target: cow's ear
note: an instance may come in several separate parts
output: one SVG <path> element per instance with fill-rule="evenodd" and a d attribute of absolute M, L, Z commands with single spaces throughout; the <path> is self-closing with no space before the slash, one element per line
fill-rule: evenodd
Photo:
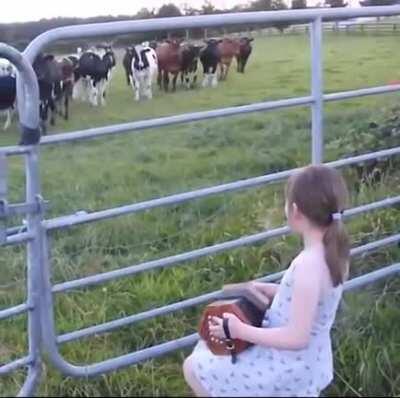
<path fill-rule="evenodd" d="M 254 41 L 254 38 L 249 38 L 248 41 L 250 42 Z"/>

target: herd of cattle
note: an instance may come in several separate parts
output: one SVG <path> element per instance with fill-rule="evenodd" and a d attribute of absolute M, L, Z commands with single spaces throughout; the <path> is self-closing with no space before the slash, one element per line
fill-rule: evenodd
<path fill-rule="evenodd" d="M 237 72 L 244 73 L 245 67 L 252 50 L 252 38 L 242 37 L 237 38 L 209 39 L 201 46 L 175 39 L 168 39 L 160 43 L 148 42 L 126 48 L 122 62 L 126 75 L 126 83 L 133 88 L 135 100 L 151 99 L 153 84 L 157 81 L 160 90 L 169 91 L 171 82 L 172 92 L 176 90 L 177 81 L 179 77 L 182 85 L 189 89 L 195 87 L 197 83 L 199 61 L 203 71 L 202 87 L 216 87 L 219 80 L 226 80 L 233 58 L 237 58 Z M 78 48 L 77 54 L 57 58 L 52 54 L 39 54 L 32 65 L 37 77 L 40 94 L 40 115 L 42 132 L 46 133 L 46 129 L 49 113 L 51 126 L 55 124 L 55 114 L 60 114 L 67 120 L 69 116 L 69 103 L 71 99 L 90 102 L 93 106 L 105 105 L 107 89 L 117 63 L 113 48 L 104 45 L 91 48 L 85 52 Z M 10 62 L 0 58 L 0 113 L 6 114 L 5 130 L 9 127 L 16 104 L 16 70 Z"/>

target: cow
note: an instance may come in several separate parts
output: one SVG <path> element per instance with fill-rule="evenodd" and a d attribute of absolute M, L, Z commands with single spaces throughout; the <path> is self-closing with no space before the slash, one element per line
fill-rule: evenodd
<path fill-rule="evenodd" d="M 203 87 L 216 87 L 218 83 L 217 72 L 218 65 L 221 59 L 220 52 L 218 46 L 221 40 L 215 39 L 209 39 L 205 41 L 206 45 L 207 46 L 200 51 L 200 60 L 202 64 L 204 76 L 202 84 Z"/>
<path fill-rule="evenodd" d="M 239 51 L 237 55 L 236 54 L 237 66 L 237 71 L 240 73 L 244 73 L 247 62 L 252 50 L 251 42 L 255 39 L 254 38 L 242 37 L 239 40 Z"/>
<path fill-rule="evenodd" d="M 93 48 L 83 53 L 79 59 L 77 68 L 75 70 L 75 81 L 83 87 L 83 96 L 81 96 L 81 100 L 88 100 L 93 106 L 97 106 L 99 103 L 99 99 L 101 105 L 105 105 L 106 101 L 105 101 L 107 86 L 111 79 L 113 69 L 116 64 L 115 54 L 110 46 L 100 46 L 102 47 Z M 74 94 L 74 98 L 79 98 L 79 90 L 75 90 Z"/>
<path fill-rule="evenodd" d="M 226 80 L 233 58 L 239 55 L 239 42 L 237 39 L 225 38 L 219 42 L 218 47 L 220 54 L 220 80 Z"/>
<path fill-rule="evenodd" d="M 0 113 L 6 115 L 6 120 L 3 129 L 7 130 L 10 125 L 12 120 L 12 116 L 15 108 L 16 92 L 16 73 L 15 69 L 11 63 L 7 59 L 0 58 Z"/>
<path fill-rule="evenodd" d="M 195 87 L 197 80 L 197 75 L 198 63 L 201 47 L 196 45 L 188 44 L 184 44 L 181 49 L 181 82 L 185 84 L 188 89 Z"/>
<path fill-rule="evenodd" d="M 134 46 L 128 46 L 130 47 L 126 47 L 125 52 L 122 63 L 125 71 L 126 78 L 126 82 L 128 86 L 132 85 L 132 60 L 134 56 Z M 157 42 L 153 41 L 149 42 L 147 41 L 140 44 L 144 47 L 149 47 L 155 50 L 157 46 Z"/>
<path fill-rule="evenodd" d="M 35 59 L 33 63 L 33 68 L 36 74 L 38 80 L 40 100 L 40 106 L 39 110 L 40 114 L 42 132 L 46 134 L 47 126 L 47 122 L 49 110 L 51 111 L 50 120 L 51 125 L 55 125 L 55 116 L 57 112 L 62 114 L 62 109 L 58 109 L 63 107 L 65 120 L 69 119 L 69 100 L 72 94 L 73 80 L 73 64 L 68 58 L 64 58 L 57 60 L 53 54 L 46 54 L 40 53 Z"/>
<path fill-rule="evenodd" d="M 134 47 L 128 47 L 125 49 L 125 53 L 122 62 L 125 72 L 127 85 L 130 86 L 132 83 L 132 63 Z"/>
<path fill-rule="evenodd" d="M 141 45 L 137 45 L 131 48 L 131 53 L 132 57 L 131 64 L 131 84 L 135 94 L 135 99 L 138 101 L 144 97 L 148 99 L 152 99 L 152 85 L 158 71 L 158 66 L 157 55 L 154 49 L 148 46 Z"/>
<path fill-rule="evenodd" d="M 169 75 L 172 74 L 172 90 L 176 92 L 176 83 L 178 76 L 181 71 L 182 60 L 181 43 L 181 39 L 168 39 L 156 47 L 156 51 L 158 62 L 158 76 L 157 81 L 161 90 L 162 86 L 167 93 L 169 86 L 169 82 L 170 80 Z"/>

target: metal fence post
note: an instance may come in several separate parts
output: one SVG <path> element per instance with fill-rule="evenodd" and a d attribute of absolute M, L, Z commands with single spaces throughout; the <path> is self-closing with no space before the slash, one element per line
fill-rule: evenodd
<path fill-rule="evenodd" d="M 317 17 L 311 24 L 310 36 L 311 66 L 311 94 L 313 98 L 312 111 L 312 164 L 318 164 L 323 162 L 323 140 L 323 93 L 322 70 L 322 24 L 321 17 Z"/>
<path fill-rule="evenodd" d="M 41 344 L 40 301 L 40 295 L 42 294 L 41 273 L 41 239 L 40 239 L 42 215 L 43 208 L 41 199 L 39 165 L 39 147 L 35 146 L 25 156 L 26 188 L 26 199 L 27 203 L 37 203 L 38 207 L 37 212 L 33 213 L 27 214 L 27 228 L 35 237 L 27 244 L 27 272 L 28 294 L 28 304 L 30 308 L 28 320 L 29 346 L 29 353 L 33 360 L 32 366 L 40 375 L 41 367 Z M 33 395 L 38 383 L 38 378 L 33 380 L 32 385 L 27 387 L 27 395 Z"/>

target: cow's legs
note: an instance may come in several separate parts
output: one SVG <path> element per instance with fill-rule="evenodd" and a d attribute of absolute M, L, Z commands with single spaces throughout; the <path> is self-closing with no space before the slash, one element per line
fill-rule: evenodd
<path fill-rule="evenodd" d="M 105 100 L 106 95 L 107 81 L 103 80 L 102 79 L 99 83 L 99 88 L 100 104 L 103 106 L 107 105 L 106 104 L 106 98 Z"/>
<path fill-rule="evenodd" d="M 208 86 L 209 76 L 208 78 L 208 73 L 205 72 L 204 75 L 202 83 L 202 87 L 204 88 Z"/>
<path fill-rule="evenodd" d="M 164 88 L 165 92 L 168 92 L 169 84 L 169 72 L 165 70 L 164 71 L 163 76 L 163 80 Z"/>
<path fill-rule="evenodd" d="M 173 76 L 172 87 L 173 85 L 172 91 L 175 92 L 176 90 L 176 84 L 178 76 L 178 73 L 175 73 Z"/>
<path fill-rule="evenodd" d="M 90 82 L 90 101 L 94 107 L 98 105 L 98 96 L 99 86 L 99 82 L 94 83 L 91 79 Z"/>
<path fill-rule="evenodd" d="M 147 76 L 144 80 L 145 89 L 146 93 L 147 94 L 145 94 L 148 100 L 152 99 L 152 81 L 150 76 Z"/>
<path fill-rule="evenodd" d="M 135 94 L 135 99 L 136 101 L 140 101 L 140 94 L 141 86 L 140 81 L 136 76 L 134 77 L 133 78 L 134 82 L 133 87 Z"/>
<path fill-rule="evenodd" d="M 5 111 L 6 115 L 6 120 L 4 125 L 3 128 L 4 131 L 8 129 L 11 123 L 11 110 L 9 109 Z"/>
<path fill-rule="evenodd" d="M 158 85 L 160 90 L 162 90 L 162 82 L 163 78 L 162 80 L 163 71 L 159 69 L 158 71 L 157 80 Z"/>

